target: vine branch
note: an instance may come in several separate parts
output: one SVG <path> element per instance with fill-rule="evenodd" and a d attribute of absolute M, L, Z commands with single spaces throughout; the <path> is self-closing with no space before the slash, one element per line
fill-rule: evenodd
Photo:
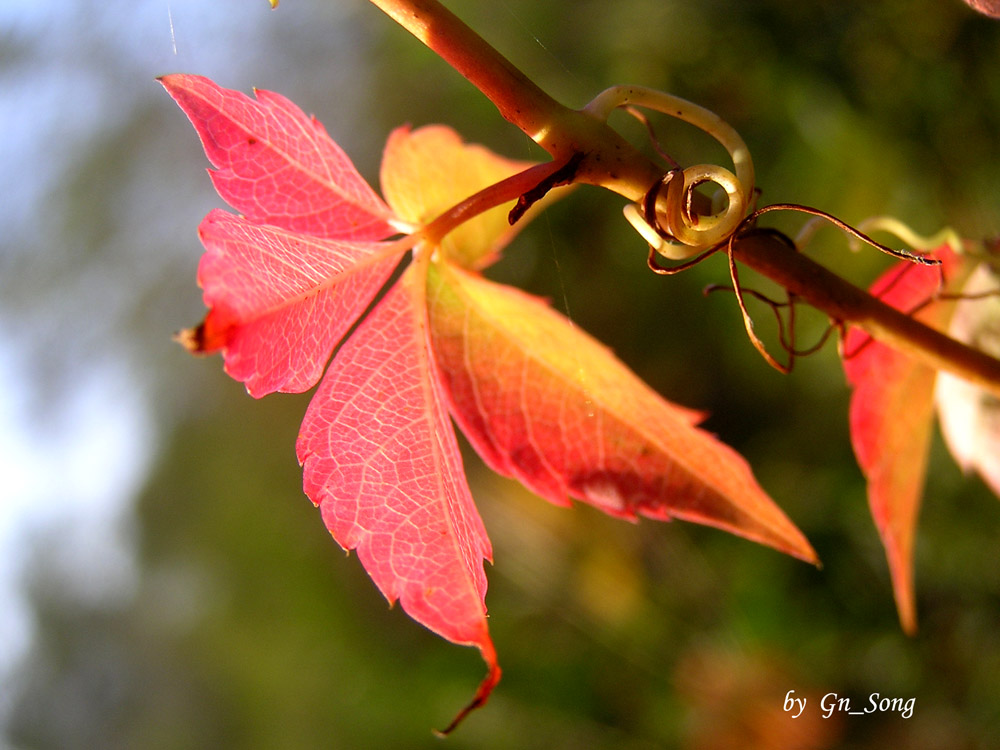
<path fill-rule="evenodd" d="M 468 26 L 436 0 L 371 0 L 374 4 L 441 57 L 493 102 L 503 117 L 526 133 L 562 165 L 578 158 L 574 181 L 605 187 L 636 203 L 664 176 L 661 168 L 630 144 L 593 111 L 569 109 L 549 96 Z M 788 291 L 840 323 L 856 325 L 880 341 L 910 355 L 927 366 L 951 372 L 1000 398 L 1000 360 L 967 346 L 890 307 L 811 260 L 772 235 L 752 232 L 735 237 L 732 247 L 736 259 L 785 287 Z M 493 202 L 502 191 L 496 191 L 482 201 Z M 665 204 L 657 203 L 657 212 L 667 212 Z"/>
<path fill-rule="evenodd" d="M 840 323 L 856 325 L 881 342 L 909 355 L 935 369 L 947 370 L 1000 397 L 1000 361 L 979 350 L 970 347 L 926 325 L 851 284 L 773 236 L 762 232 L 752 232 L 736 238 L 733 245 L 735 258 L 773 280 L 801 299 Z"/>

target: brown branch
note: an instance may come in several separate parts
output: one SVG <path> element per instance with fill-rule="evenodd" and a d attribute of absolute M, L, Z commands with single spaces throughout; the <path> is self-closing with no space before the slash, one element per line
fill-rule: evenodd
<path fill-rule="evenodd" d="M 662 170 L 602 121 L 583 112 L 570 109 L 556 102 L 437 0 L 372 0 L 372 2 L 444 59 L 493 102 L 503 117 L 524 131 L 563 165 L 576 154 L 582 154 L 574 181 L 602 186 L 637 202 L 662 176 Z M 954 373 L 1000 397 L 1000 361 L 956 341 L 885 304 L 802 255 L 772 235 L 752 233 L 735 239 L 734 250 L 737 259 L 784 286 L 787 290 L 839 322 L 858 325 L 874 337 L 933 367 Z"/>
<path fill-rule="evenodd" d="M 370 0 L 378 7 L 437 54 L 492 101 L 503 117 L 518 127 L 559 161 L 566 162 L 578 152 L 584 156 L 576 171 L 575 182 L 602 186 L 637 201 L 661 175 L 660 169 L 605 122 L 560 104 L 537 86 L 502 55 L 437 0 Z"/>
<path fill-rule="evenodd" d="M 1000 397 L 1000 361 L 980 351 L 967 346 L 933 329 L 854 286 L 771 235 L 764 233 L 749 233 L 734 239 L 734 252 L 736 259 L 778 283 L 791 293 L 826 314 L 835 321 L 858 326 L 880 341 L 934 368 L 948 371 Z"/>
<path fill-rule="evenodd" d="M 436 0 L 371 0 L 374 4 L 426 45 L 493 101 L 503 117 L 537 140 L 535 135 L 544 130 L 551 120 L 568 110 L 543 91 L 475 32 Z"/>

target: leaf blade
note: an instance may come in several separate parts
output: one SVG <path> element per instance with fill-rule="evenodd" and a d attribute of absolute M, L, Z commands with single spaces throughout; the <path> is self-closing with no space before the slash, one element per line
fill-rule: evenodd
<path fill-rule="evenodd" d="M 160 82 L 191 120 L 215 169 L 209 173 L 220 196 L 250 220 L 323 237 L 368 240 L 383 239 L 397 233 L 388 222 L 393 217 L 389 209 L 360 176 L 350 160 L 315 118 L 306 116 L 301 109 L 279 94 L 258 89 L 255 100 L 238 91 L 226 89 L 201 76 L 179 74 L 162 77 Z"/>
<path fill-rule="evenodd" d="M 442 125 L 429 125 L 413 130 L 404 126 L 392 131 L 385 147 L 380 176 L 382 191 L 388 203 L 400 218 L 418 225 L 426 224 L 456 204 L 483 189 L 534 165 L 534 162 L 513 160 L 497 155 L 482 145 L 465 143 L 452 128 Z M 521 221 L 513 229 L 506 220 L 509 207 L 497 206 L 465 222 L 447 235 L 441 243 L 440 249 L 444 256 L 464 267 L 481 268 L 495 260 L 498 253 L 527 221 Z"/>
<path fill-rule="evenodd" d="M 450 642 L 478 646 L 490 671 L 476 698 L 480 705 L 500 676 L 486 622 L 484 561 L 493 559 L 490 543 L 467 486 L 453 429 L 438 395 L 438 382 L 427 346 L 422 280 L 411 266 L 338 352 L 305 415 L 295 450 L 304 470 L 304 491 L 321 510 L 324 522 L 337 542 L 346 549 L 355 549 L 365 569 L 390 603 L 398 600 L 411 617 Z"/>
<path fill-rule="evenodd" d="M 209 312 L 201 326 L 180 335 L 183 343 L 191 350 L 202 354 L 222 350 L 227 373 L 242 383 L 257 398 L 272 392 L 303 392 L 318 381 L 333 349 L 390 276 L 405 248 L 401 243 L 354 242 L 319 238 L 270 226 L 262 226 L 219 209 L 209 212 L 198 229 L 206 251 L 199 265 L 198 277 Z"/>
<path fill-rule="evenodd" d="M 849 421 L 851 440 L 859 465 L 866 479 L 869 507 L 886 554 L 899 620 L 904 632 L 911 634 L 916 631 L 917 621 L 913 567 L 914 544 L 930 446 L 936 371 L 879 342 L 869 339 L 865 332 L 852 327 L 845 338 L 844 351 L 849 354 L 843 361 L 846 376 L 853 389 L 849 410 Z M 868 291 L 899 310 L 911 310 L 928 301 L 938 289 L 942 277 L 937 269 L 900 261 L 876 280 Z M 949 315 L 951 305 L 933 301 L 915 315 L 925 322 L 941 324 Z M 957 258 L 946 246 L 933 253 L 942 260 L 944 273 L 950 273 L 958 263 Z"/>
<path fill-rule="evenodd" d="M 597 506 L 609 514 L 630 519 L 640 515 L 662 520 L 675 517 L 721 528 L 815 563 L 816 557 L 808 542 L 758 486 L 743 458 L 695 426 L 701 414 L 664 401 L 603 347 L 536 298 L 441 263 L 437 274 L 432 274 L 429 302 L 432 340 L 456 420 L 485 461 L 498 472 L 515 478 L 553 503 L 566 506 L 571 496 Z"/>

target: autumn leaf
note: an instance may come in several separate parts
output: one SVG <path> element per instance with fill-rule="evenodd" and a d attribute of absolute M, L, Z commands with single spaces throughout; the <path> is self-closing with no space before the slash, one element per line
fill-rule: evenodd
<path fill-rule="evenodd" d="M 530 167 L 534 163 L 506 159 L 477 144 L 465 144 L 453 130 L 445 126 L 431 125 L 413 131 L 406 127 L 397 128 L 390 135 L 384 152 L 381 170 L 381 186 L 386 200 L 400 218 L 419 226 L 430 222 L 461 199 Z M 508 207 L 500 206 L 488 210 L 463 223 L 443 239 L 440 248 L 443 255 L 464 268 L 481 268 L 496 260 L 498 253 L 527 221 L 520 221 L 512 228 L 508 221 Z"/>
<path fill-rule="evenodd" d="M 328 529 L 343 547 L 356 550 L 366 570 L 390 603 L 399 600 L 407 614 L 451 642 L 478 646 L 490 670 L 474 701 L 484 702 L 501 675 L 486 623 L 484 558 L 492 561 L 492 549 L 466 483 L 454 433 L 439 394 L 426 334 L 423 280 L 415 275 L 423 266 L 411 266 L 339 351 L 307 411 L 297 443 L 297 456 L 304 469 L 304 491 L 320 508 Z"/>
<path fill-rule="evenodd" d="M 857 460 L 867 480 L 869 507 L 885 550 L 901 625 L 906 633 L 916 632 L 916 615 L 913 575 L 913 547 L 926 470 L 933 419 L 933 401 L 936 371 L 873 339 L 860 329 L 850 328 L 844 342 L 844 369 L 853 391 L 849 413 L 850 434 Z M 946 245 L 933 254 L 944 263 L 941 268 L 900 261 L 879 278 L 870 289 L 870 293 L 895 308 L 906 311 L 919 309 L 914 316 L 929 325 L 943 327 L 950 316 L 952 305 L 941 300 L 926 304 L 940 288 L 942 271 L 950 277 L 960 260 Z"/>
<path fill-rule="evenodd" d="M 694 425 L 702 415 L 664 401 L 601 345 L 538 299 L 442 262 L 431 269 L 429 298 L 432 341 L 457 421 L 480 455 L 497 472 L 514 477 L 541 496 L 558 505 L 567 505 L 573 496 L 616 516 L 633 520 L 638 515 L 664 520 L 675 517 L 721 528 L 814 563 L 817 556 L 799 531 L 760 489 L 744 460 L 734 451 Z"/>
<path fill-rule="evenodd" d="M 182 343 L 195 352 L 223 351 L 226 372 L 243 384 L 257 398 L 275 391 L 302 392 L 316 384 L 333 349 L 385 283 L 406 248 L 397 243 L 352 242 L 315 237 L 249 221 L 217 209 L 204 219 L 198 231 L 206 249 L 197 274 L 210 312 L 201 326 L 181 334 Z"/>
<path fill-rule="evenodd" d="M 259 90 L 254 99 L 197 76 L 167 76 L 161 82 L 193 122 L 214 170 L 209 173 L 221 196 L 244 215 L 214 210 L 203 220 L 199 233 L 206 250 L 197 274 L 209 312 L 201 325 L 182 334 L 182 342 L 195 352 L 222 352 L 227 372 L 257 397 L 275 391 L 304 391 L 322 378 L 304 419 L 295 450 L 304 471 L 304 488 L 336 541 L 357 556 L 384 596 L 426 627 L 450 641 L 478 647 L 489 669 L 473 700 L 449 728 L 487 698 L 501 675 L 486 621 L 484 560 L 491 560 L 491 546 L 467 486 L 449 409 L 487 463 L 559 505 L 577 497 L 620 517 L 682 518 L 725 529 L 814 562 L 808 542 L 759 488 L 743 458 L 695 426 L 701 415 L 662 400 L 605 349 L 538 300 L 464 270 L 484 267 L 511 237 L 505 208 L 475 211 L 463 200 L 532 166 L 465 144 L 448 127 L 398 128 L 388 140 L 381 175 L 388 206 L 371 190 L 319 123 L 279 95 Z M 461 202 L 465 223 L 432 245 L 422 227 Z M 378 300 L 397 263 L 411 249 L 414 261 Z"/>
<path fill-rule="evenodd" d="M 222 88 L 205 77 L 190 75 L 169 75 L 159 81 L 188 116 L 199 135 L 208 158 L 216 169 L 209 174 L 220 196 L 253 223 L 272 225 L 321 237 L 360 240 L 381 240 L 398 232 L 390 225 L 391 211 L 361 177 L 349 159 L 315 118 L 307 116 L 288 99 L 270 91 L 256 90 L 256 101 L 240 92 Z"/>
<path fill-rule="evenodd" d="M 161 81 L 190 117 L 215 168 L 211 178 L 222 196 L 247 216 L 212 210 L 198 232 L 206 249 L 198 270 L 209 312 L 204 322 L 181 337 L 194 352 L 222 351 L 227 371 L 257 397 L 273 391 L 304 391 L 317 383 L 335 346 L 376 297 L 404 253 L 420 239 L 415 235 L 388 241 L 406 221 L 395 215 L 371 190 L 319 124 L 278 95 L 258 90 L 256 101 L 196 76 L 168 76 Z M 306 494 L 316 503 L 331 534 L 346 549 L 356 549 L 363 565 L 390 603 L 398 600 L 411 617 L 450 641 L 478 646 L 490 670 L 469 707 L 483 703 L 501 675 L 486 623 L 484 559 L 492 557 L 489 542 L 468 490 L 450 421 L 440 399 L 426 334 L 423 280 L 412 282 L 425 261 L 410 268 L 343 345 L 308 408 L 297 445 Z M 482 187 L 465 180 L 432 193 L 443 211 Z M 419 191 L 422 184 L 409 173 L 418 165 L 411 160 L 382 171 L 385 177 Z M 464 144 L 438 129 L 437 134 L 464 155 Z M 408 205 L 419 210 L 419 198 Z"/>

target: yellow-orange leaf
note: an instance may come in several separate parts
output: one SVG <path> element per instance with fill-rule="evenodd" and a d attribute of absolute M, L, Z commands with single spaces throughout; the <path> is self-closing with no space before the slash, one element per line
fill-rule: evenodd
<path fill-rule="evenodd" d="M 666 402 L 627 368 L 611 352 L 538 299 L 510 287 L 497 284 L 443 262 L 430 269 L 428 302 L 433 348 L 456 420 L 482 457 L 496 471 L 515 478 L 551 502 L 565 506 L 571 497 L 583 500 L 615 516 L 633 519 L 640 515 L 663 520 L 675 517 L 721 528 L 808 561 L 817 561 L 810 544 L 757 484 L 744 458 L 695 425 L 701 415 Z"/>
<path fill-rule="evenodd" d="M 407 127 L 397 128 L 390 136 L 384 151 L 380 178 L 384 197 L 399 218 L 417 225 L 428 223 L 453 206 L 488 186 L 533 166 L 532 162 L 512 160 L 498 155 L 481 145 L 464 143 L 455 131 L 444 125 L 430 125 L 412 131 Z M 510 206 L 500 206 L 489 210 L 464 223 L 444 238 L 440 248 L 445 257 L 466 268 L 481 268 L 489 264 L 514 235 L 507 218 Z"/>

